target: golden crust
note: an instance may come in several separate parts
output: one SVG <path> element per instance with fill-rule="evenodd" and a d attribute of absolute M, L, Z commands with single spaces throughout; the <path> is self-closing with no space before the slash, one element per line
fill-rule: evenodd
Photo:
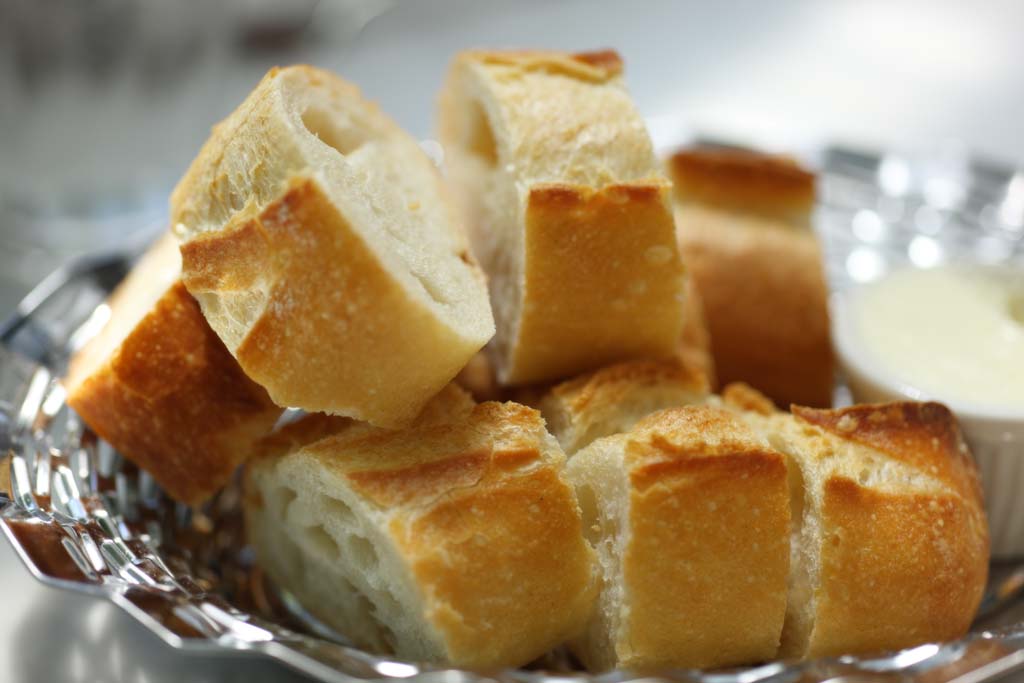
<path fill-rule="evenodd" d="M 821 548 L 819 586 L 816 593 L 817 616 L 806 657 L 870 653 L 956 639 L 966 634 L 982 596 L 988 569 L 988 540 L 980 510 L 955 494 L 895 493 L 874 490 L 848 478 L 833 477 L 826 481 L 820 521 L 825 532 Z"/>
<path fill-rule="evenodd" d="M 171 287 L 128 335 L 105 364 L 69 389 L 68 403 L 97 434 L 152 476 L 172 498 L 188 504 L 198 504 L 211 496 L 229 480 L 236 467 L 253 453 L 255 441 L 271 429 L 281 411 L 258 385 L 250 380 L 207 324 L 199 308 L 180 281 Z"/>
<path fill-rule="evenodd" d="M 569 455 L 599 438 L 628 430 L 638 421 L 656 410 L 704 401 L 710 392 L 708 381 L 702 372 L 679 361 L 662 361 L 642 360 L 616 364 L 563 382 L 552 388 L 540 401 L 540 407 L 550 428 Z"/>
<path fill-rule="evenodd" d="M 417 144 L 347 82 L 325 71 L 300 66 L 271 71 L 232 115 L 216 127 L 171 198 L 175 232 L 183 242 L 183 279 L 210 323 L 249 376 L 266 388 L 277 404 L 344 415 L 390 428 L 408 424 L 431 397 L 450 381 L 493 332 L 483 276 L 467 253 L 468 243 L 445 196 L 440 176 Z"/>
<path fill-rule="evenodd" d="M 462 418 L 395 431 L 378 429 L 348 430 L 306 446 L 285 458 L 303 460 L 316 469 L 318 480 L 333 481 L 336 476 L 363 501 L 387 516 L 383 529 L 395 545 L 423 600 L 422 616 L 438 634 L 447 663 L 469 667 L 521 666 L 577 633 L 589 611 L 593 598 L 592 551 L 583 539 L 578 504 L 562 473 L 564 458 L 545 431 L 539 412 L 514 404 L 483 403 Z"/>
<path fill-rule="evenodd" d="M 819 427 L 842 438 L 883 452 L 894 459 L 912 466 L 930 476 L 939 479 L 980 509 L 982 505 L 982 491 L 977 467 L 967 448 L 955 418 L 947 407 L 939 403 L 895 402 L 876 405 L 858 405 L 836 410 L 818 410 L 797 406 L 792 409 L 793 415 L 799 420 Z"/>
<path fill-rule="evenodd" d="M 526 267 L 524 300 L 538 302 L 523 309 L 511 358 L 516 383 L 529 383 L 564 377 L 621 360 L 646 357 L 670 357 L 677 351 L 682 330 L 681 310 L 684 279 L 674 239 L 674 223 L 667 204 L 667 185 L 655 183 L 609 185 L 599 190 L 559 185 L 534 186 L 529 195 L 526 211 Z"/>
<path fill-rule="evenodd" d="M 779 414 L 766 423 L 794 444 L 806 487 L 805 503 L 812 511 L 809 523 L 817 530 L 813 548 L 804 548 L 816 557 L 813 581 L 813 629 L 784 643 L 783 655 L 810 657 L 870 653 L 956 638 L 966 633 L 981 599 L 987 577 L 989 541 L 976 468 L 964 445 L 952 414 L 939 404 L 905 402 L 882 405 L 860 405 L 834 411 L 794 407 L 792 416 Z"/>
<path fill-rule="evenodd" d="M 767 416 L 777 412 L 777 408 L 768 397 L 747 384 L 740 382 L 735 382 L 723 387 L 721 394 L 722 402 L 728 407 L 761 415 Z"/>
<path fill-rule="evenodd" d="M 682 330 L 683 275 L 668 198 L 670 185 L 660 172 L 642 121 L 619 79 L 621 60 L 611 53 L 588 54 L 467 52 L 455 57 L 441 101 L 440 135 L 446 149 L 449 175 L 468 221 L 473 247 L 488 276 L 498 332 L 489 349 L 501 383 L 519 385 L 557 380 L 616 361 L 640 357 L 669 357 L 677 351 Z"/>
<path fill-rule="evenodd" d="M 619 666 L 632 668 L 715 667 L 769 660 L 777 650 L 785 613 L 789 555 L 788 534 L 790 513 L 786 461 L 731 414 L 711 407 L 684 407 L 657 412 L 642 421 L 626 436 L 625 461 L 630 483 L 629 541 L 622 559 L 628 612 L 616 646 Z"/>
<path fill-rule="evenodd" d="M 692 275 L 687 273 L 684 289 L 684 299 L 683 328 L 679 348 L 677 354 L 683 364 L 701 370 L 707 379 L 711 390 L 715 390 L 718 385 L 711 345 L 711 340 L 704 311 L 704 306 Z"/>
<path fill-rule="evenodd" d="M 747 214 L 753 214 L 806 226 L 815 201 L 815 176 L 789 158 L 730 148 L 702 148 L 698 147 L 679 151 L 670 157 L 668 164 L 677 199 L 683 204 L 694 203 Z"/>
<path fill-rule="evenodd" d="M 483 50 L 471 50 L 460 53 L 459 59 L 468 62 L 517 67 L 525 71 L 545 71 L 565 74 L 575 78 L 603 82 L 621 75 L 623 70 L 623 62 L 620 55 L 614 50 L 606 49 L 572 54 L 554 51 L 532 50 L 507 50 L 503 51 Z"/>
<path fill-rule="evenodd" d="M 350 411 L 355 417 L 388 427 L 410 422 L 424 405 L 423 396 L 433 396 L 450 378 L 437 375 L 437 366 L 457 366 L 465 354 L 459 346 L 437 348 L 435 342 L 446 333 L 430 312 L 411 300 L 363 241 L 343 220 L 316 180 L 296 179 L 282 196 L 259 214 L 223 231 L 202 235 L 182 245 L 186 285 L 199 298 L 210 292 L 239 291 L 260 278 L 279 283 L 269 290 L 264 310 L 236 351 L 236 357 L 249 376 L 267 388 L 277 403 L 328 411 L 339 406 L 360 406 Z M 360 363 L 338 362 L 336 355 L 322 353 L 326 340 Z M 344 292 L 344 296 L 322 296 L 324 292 Z"/>
<path fill-rule="evenodd" d="M 760 222 L 699 207 L 678 207 L 677 222 L 683 259 L 693 277 L 704 307 L 718 381 L 723 384 L 740 381 L 750 384 L 780 405 L 830 406 L 832 401 L 834 366 L 825 282 L 819 245 L 811 233 L 793 231 L 781 225 Z"/>

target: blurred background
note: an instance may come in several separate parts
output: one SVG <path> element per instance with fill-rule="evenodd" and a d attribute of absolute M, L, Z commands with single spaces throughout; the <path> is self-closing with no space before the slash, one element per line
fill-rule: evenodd
<path fill-rule="evenodd" d="M 932 159 L 955 170 L 974 157 L 1008 168 L 1024 168 L 1024 1 L 994 0 L 967 3 L 941 0 L 779 1 L 650 1 L 335 0 L 0 0 L 0 317 L 5 316 L 32 285 L 75 254 L 139 243 L 166 226 L 167 196 L 215 123 L 232 110 L 270 66 L 302 61 L 333 69 L 358 84 L 413 134 L 424 140 L 431 135 L 435 94 L 452 53 L 467 47 L 617 48 L 625 57 L 627 81 L 660 149 L 699 135 L 795 153 L 811 161 L 825 144 L 839 143 L 913 159 Z M 38 587 L 19 566 L 7 544 L 0 542 L 0 582 L 6 617 L 0 623 L 0 677 L 18 680 L 171 680 L 188 671 L 189 680 L 281 680 L 284 672 L 257 662 L 218 664 L 183 660 L 109 605 Z M 1011 184 L 1010 229 L 1024 212 L 1024 176 L 1018 173 Z M 39 644 L 44 640 L 77 643 L 56 656 Z"/>
<path fill-rule="evenodd" d="M 468 46 L 541 46 L 576 49 L 612 46 L 624 53 L 629 84 L 658 144 L 665 147 L 693 132 L 792 151 L 812 149 L 826 142 L 843 142 L 868 148 L 955 157 L 970 153 L 1018 167 L 1024 165 L 1024 46 L 1020 41 L 1024 4 L 1013 0 L 965 3 L 940 1 L 761 2 L 738 0 L 716 3 L 678 1 L 614 2 L 346 0 L 175 0 L 0 0 L 0 311 L 6 313 L 29 287 L 72 254 L 111 246 L 158 228 L 165 220 L 168 193 L 215 123 L 233 109 L 271 65 L 305 61 L 334 69 L 356 82 L 417 137 L 430 136 L 434 97 L 451 53 Z"/>

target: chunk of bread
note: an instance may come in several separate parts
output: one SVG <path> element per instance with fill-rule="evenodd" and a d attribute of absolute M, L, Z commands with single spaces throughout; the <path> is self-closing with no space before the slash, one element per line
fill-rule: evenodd
<path fill-rule="evenodd" d="M 816 199 L 814 175 L 789 158 L 736 148 L 700 147 L 679 151 L 668 160 L 676 198 L 681 204 L 694 204 L 726 211 L 758 216 L 798 228 L 811 229 L 810 219 Z"/>
<path fill-rule="evenodd" d="M 556 437 L 566 454 L 570 456 L 599 438 L 628 431 L 639 421 L 654 412 L 666 408 L 705 403 L 710 393 L 709 383 L 702 372 L 677 361 L 628 361 L 585 374 L 552 387 L 540 401 L 539 406 L 549 428 Z"/>
<path fill-rule="evenodd" d="M 747 413 L 745 418 L 779 450 L 791 456 L 793 514 L 792 569 L 787 617 L 780 657 L 807 658 L 873 653 L 959 638 L 967 631 L 982 597 L 987 577 L 989 542 L 977 470 L 950 411 L 937 403 L 907 403 L 860 405 L 838 410 L 795 408 L 792 415 L 780 413 L 767 417 Z"/>
<path fill-rule="evenodd" d="M 707 378 L 710 388 L 715 389 L 718 385 L 710 337 L 703 305 L 692 274 L 688 274 L 684 290 L 685 294 L 683 331 L 677 356 L 684 365 L 697 369 Z"/>
<path fill-rule="evenodd" d="M 172 195 L 172 223 L 182 245 L 185 284 L 199 302 L 206 317 L 249 376 L 265 387 L 278 404 L 352 417 L 390 428 L 408 423 L 492 336 L 494 330 L 483 276 L 470 258 L 462 227 L 444 197 L 438 173 L 416 142 L 348 83 L 329 73 L 308 66 L 271 70 L 239 108 L 217 127 Z"/>
<path fill-rule="evenodd" d="M 598 514 L 579 491 L 586 529 L 596 513 L 604 520 L 624 519 L 621 502 L 636 478 L 611 486 L 612 474 L 631 450 L 625 445 L 640 426 L 661 418 L 654 410 L 692 403 L 697 409 L 724 410 L 746 423 L 761 441 L 788 457 L 791 561 L 786 591 L 787 614 L 778 657 L 797 658 L 873 653 L 955 638 L 966 632 L 979 603 L 987 576 L 988 538 L 977 473 L 949 410 L 938 404 L 899 403 L 828 410 L 794 407 L 793 414 L 779 412 L 766 397 L 744 383 L 727 385 L 720 397 L 691 392 L 684 375 L 634 364 L 624 364 L 556 386 L 541 402 L 550 427 L 572 454 L 569 470 L 574 482 L 591 481 Z M 606 618 L 594 623 L 582 651 L 589 664 L 598 668 L 624 664 L 616 659 L 602 659 L 601 652 L 611 652 L 615 626 Z M 621 522 L 599 522 L 597 543 L 606 579 L 624 550 L 613 537 L 630 538 Z M 621 592 L 602 598 L 602 614 L 610 614 L 626 604 Z M 676 448 L 669 436 L 652 440 L 668 451 Z M 719 443 L 717 432 L 711 428 L 701 437 L 709 444 Z M 664 516 L 664 525 L 684 524 L 675 512 Z M 715 548 L 713 533 L 702 537 L 708 548 Z M 665 625 L 665 633 L 687 634 Z M 664 585 L 674 582 L 666 572 Z"/>
<path fill-rule="evenodd" d="M 786 459 L 730 412 L 706 405 L 663 410 L 647 417 L 626 433 L 597 440 L 571 458 L 567 467 L 583 512 L 585 533 L 597 549 L 603 582 L 601 594 L 585 635 L 572 645 L 589 670 L 602 671 L 616 667 L 645 670 L 686 667 L 717 667 L 758 662 L 772 658 L 777 651 L 786 611 L 790 515 Z"/>
<path fill-rule="evenodd" d="M 405 430 L 355 429 L 310 442 L 294 435 L 302 423 L 291 428 L 294 447 L 281 455 L 279 445 L 247 467 L 245 506 L 248 535 L 261 565 L 278 584 L 295 595 L 315 616 L 349 637 L 359 647 L 393 652 L 403 658 L 477 668 L 511 667 L 525 664 L 578 633 L 589 613 L 594 593 L 593 552 L 583 539 L 579 507 L 564 474 L 564 456 L 536 411 L 516 404 L 483 403 L 466 415 L 463 408 L 434 407 L 432 417 Z"/>
<path fill-rule="evenodd" d="M 814 202 L 814 176 L 786 160 L 741 151 L 693 149 L 677 153 L 669 162 L 675 185 L 677 227 L 682 253 L 703 304 L 717 379 L 722 384 L 743 380 L 782 405 L 831 406 L 834 368 L 827 304 L 827 291 L 820 247 L 809 225 Z"/>
<path fill-rule="evenodd" d="M 489 348 L 500 382 L 515 385 L 557 380 L 616 361 L 642 357 L 671 357 L 680 343 L 684 281 L 669 201 L 669 184 L 656 161 L 646 129 L 621 80 L 622 62 L 614 52 L 573 55 L 549 52 L 470 52 L 460 53 L 453 62 L 441 97 L 440 127 L 449 178 L 467 218 L 473 249 L 488 275 L 497 333 Z"/>
<path fill-rule="evenodd" d="M 72 358 L 65 383 L 69 404 L 92 430 L 121 453 L 150 474 L 172 498 L 188 504 L 199 504 L 226 484 L 237 466 L 251 454 L 255 441 L 270 431 L 281 412 L 261 387 L 247 378 L 229 352 L 207 324 L 199 308 L 180 281 L 180 256 L 175 238 L 168 232 L 146 253 L 108 300 L 110 318 L 103 328 Z"/>

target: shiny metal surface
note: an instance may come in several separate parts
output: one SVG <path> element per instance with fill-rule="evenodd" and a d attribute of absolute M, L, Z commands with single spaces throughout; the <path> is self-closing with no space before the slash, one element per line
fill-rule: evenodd
<path fill-rule="evenodd" d="M 270 658 L 324 682 L 402 678 L 456 683 L 499 680 L 546 683 L 593 680 L 608 683 L 642 680 L 717 683 L 884 680 L 976 683 L 1024 668 L 1024 568 L 1013 565 L 996 566 L 975 630 L 961 642 L 923 646 L 877 658 L 843 658 L 795 664 L 776 663 L 725 672 L 673 671 L 651 676 L 619 671 L 595 677 L 575 671 L 565 653 L 555 653 L 527 669 L 486 674 L 437 668 L 369 654 L 347 646 L 342 638 L 312 621 L 296 604 L 267 586 L 242 542 L 237 490 L 231 486 L 201 510 L 189 510 L 166 499 L 150 479 L 94 437 L 65 405 L 60 378 L 69 354 L 99 327 L 105 296 L 127 270 L 133 250 L 77 262 L 46 279 L 0 329 L 0 453 L 7 453 L 0 470 L 0 527 L 32 575 L 48 585 L 109 600 L 173 648 L 185 653 Z M 820 154 L 823 189 L 819 226 L 826 245 L 833 288 L 872 278 L 898 263 L 968 258 L 1024 263 L 1023 216 L 1017 216 L 1020 173 L 963 159 L 956 176 L 937 175 L 932 163 L 830 147 Z M 866 270 L 851 255 L 867 248 L 879 258 L 882 267 Z M 914 247 L 923 234 L 935 243 L 931 248 Z M 999 239 L 999 250 L 976 245 Z M 940 192 L 934 179 L 952 177 Z"/>

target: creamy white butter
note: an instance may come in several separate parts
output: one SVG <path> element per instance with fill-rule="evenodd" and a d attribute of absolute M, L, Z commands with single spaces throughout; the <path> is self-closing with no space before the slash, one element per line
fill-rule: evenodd
<path fill-rule="evenodd" d="M 859 290 L 851 297 L 849 315 L 855 345 L 859 340 L 863 354 L 885 376 L 921 392 L 922 397 L 943 401 L 1004 408 L 1024 408 L 1024 272 L 1003 267 L 949 266 L 925 270 L 911 269 L 896 272 Z"/>

